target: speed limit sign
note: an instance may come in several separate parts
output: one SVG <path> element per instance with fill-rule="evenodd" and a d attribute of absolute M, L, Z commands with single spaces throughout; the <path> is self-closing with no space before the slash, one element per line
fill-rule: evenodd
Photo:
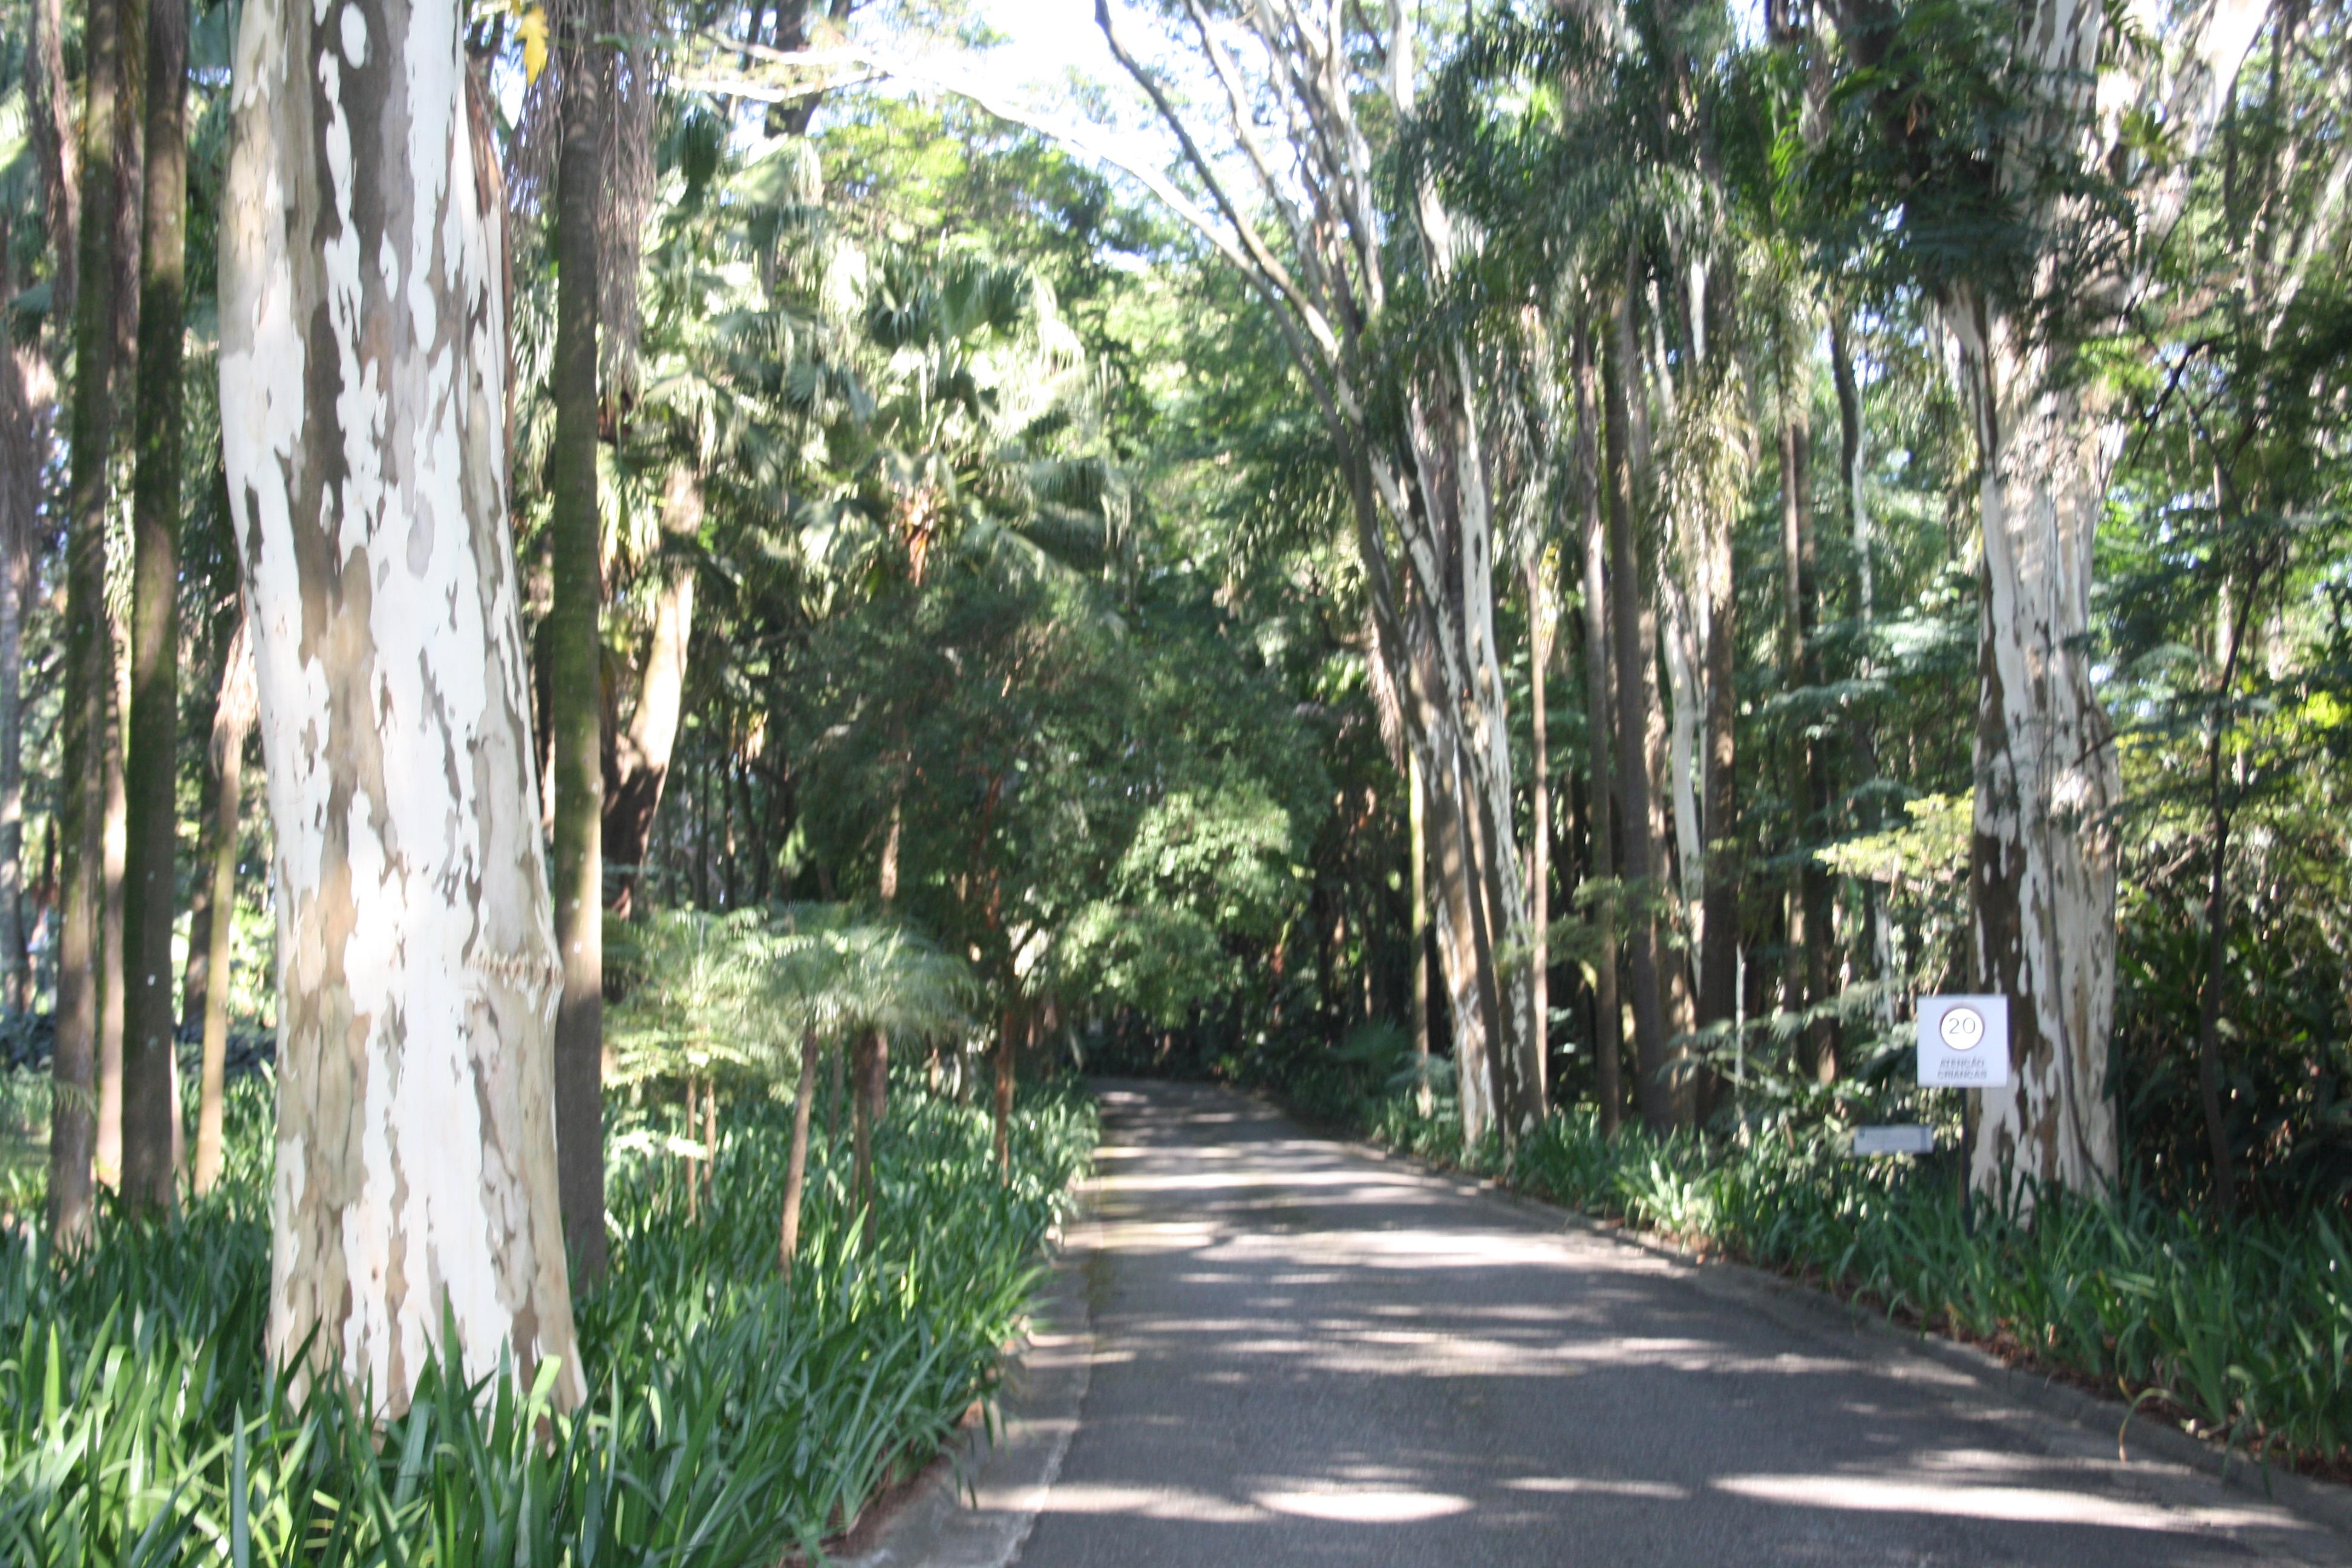
<path fill-rule="evenodd" d="M 1922 1087 L 1990 1088 L 2006 1086 L 2010 1074 L 2008 997 L 1998 995 L 1924 996 L 1918 1003 L 1918 1082 Z"/>

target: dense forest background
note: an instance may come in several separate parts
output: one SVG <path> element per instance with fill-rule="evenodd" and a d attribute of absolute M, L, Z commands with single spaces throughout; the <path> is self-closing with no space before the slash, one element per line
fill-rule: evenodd
<path fill-rule="evenodd" d="M 2040 377 L 2097 414 L 2084 626 L 2053 635 L 2095 690 L 2113 790 L 2054 830 L 2113 868 L 2112 932 L 2089 917 L 2064 942 L 2112 945 L 2113 1027 L 2095 1032 L 2122 1178 L 2171 1204 L 2340 1208 L 2352 1190 L 2346 407 L 2352 316 L 2345 249 L 2352 26 L 2324 4 L 2263 9 L 2201 121 L 2169 100 L 2040 133 L 2069 83 L 2029 60 L 2002 6 L 1440 7 L 1412 40 L 1356 7 L 1169 5 L 1119 21 L 1130 67 L 1013 110 L 984 82 L 1010 56 L 977 6 L 619 5 L 582 56 L 562 13 L 477 5 L 466 36 L 510 216 L 512 513 L 546 781 L 569 713 L 594 725 L 609 998 L 626 994 L 629 926 L 657 910 L 842 900 L 885 911 L 970 963 L 985 1002 L 970 1045 L 1100 1070 L 1210 1072 L 1336 1108 L 1369 1093 L 1465 1100 L 1471 1136 L 1546 1104 L 1740 1137 L 1913 1116 L 1958 1133 L 1957 1100 L 1908 1088 L 1911 1005 L 1922 994 L 1986 988 L 1982 706 L 1995 638 L 1984 422 L 1963 338 L 1990 320 L 2032 339 Z M 0 950 L 16 1058 L 47 1056 L 76 796 L 103 814 L 105 904 L 93 1080 L 99 1180 L 122 1161 L 123 847 L 142 823 L 122 773 L 133 664 L 132 401 L 152 379 L 136 314 L 138 203 L 111 247 L 73 243 L 74 168 L 91 40 L 79 10 L 9 0 L 0 24 Z M 219 409 L 215 277 L 233 15 L 219 6 L 187 18 L 184 331 L 176 384 L 173 987 L 190 1065 L 257 1056 L 277 1018 L 277 930 Z M 76 289 L 115 268 L 113 484 L 103 508 L 102 768 L 70 766 Z M 589 361 L 566 356 L 560 209 L 574 201 L 599 249 Z M 2178 32 L 2106 32 L 2096 69 L 2168 90 Z M 1447 649 L 1468 648 L 1467 685 L 1443 701 L 1396 672 Z M 564 573 L 592 584 L 590 660 L 562 653 Z M 1476 739 L 1459 789 L 1421 777 L 1444 724 Z M 1478 1083 L 1463 1073 L 1465 974 L 1507 997 L 1475 1030 Z M 602 151 L 593 183 L 558 178 L 575 137 Z M 136 138 L 120 139 L 121 188 L 141 191 Z"/>

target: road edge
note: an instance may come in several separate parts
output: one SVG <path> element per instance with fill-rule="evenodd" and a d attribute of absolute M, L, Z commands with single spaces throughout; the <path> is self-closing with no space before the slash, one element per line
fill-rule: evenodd
<path fill-rule="evenodd" d="M 890 1513 L 859 1555 L 833 1558 L 835 1568 L 1008 1568 L 1028 1538 L 1074 1437 L 1091 1378 L 1095 1340 L 1088 1289 L 1088 1267 L 1099 1249 L 1094 1177 L 1080 1183 L 1028 1332 L 1009 1355 L 992 1420 L 975 1425 L 927 1469 L 909 1497 Z"/>
<path fill-rule="evenodd" d="M 2352 1549 L 2352 1492 L 2283 1469 L 2267 1468 L 2165 1424 L 2131 1419 L 2126 1406 L 2004 1363 L 1972 1345 L 1897 1324 L 1874 1310 L 1842 1300 L 1808 1284 L 1734 1259 L 1703 1257 L 1659 1237 L 1605 1223 L 1580 1210 L 1525 1194 L 1490 1178 L 1474 1177 L 1356 1137 L 1312 1129 L 1277 1103 L 1261 1101 L 1311 1135 L 1325 1138 L 1364 1157 L 1407 1167 L 1533 1217 L 1664 1258 L 1710 1293 L 1741 1299 L 1779 1315 L 1804 1319 L 1806 1327 L 1837 1329 L 1868 1336 L 1884 1351 L 1904 1350 L 1926 1354 L 2021 1406 L 2117 1443 L 2124 1462 L 2157 1458 L 2213 1475 L 2230 1488 L 2288 1509 Z"/>

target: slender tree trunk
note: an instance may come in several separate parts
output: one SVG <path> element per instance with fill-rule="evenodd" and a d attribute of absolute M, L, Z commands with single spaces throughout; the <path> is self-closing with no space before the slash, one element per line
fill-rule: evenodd
<path fill-rule="evenodd" d="M 1866 423 L 1843 305 L 1831 311 L 1829 337 L 1833 381 L 1840 411 L 1840 471 L 1856 568 L 1856 609 L 1864 637 L 1862 673 L 1866 679 L 1874 672 L 1871 638 L 1875 617 L 1874 529 L 1864 489 Z M 1874 880 L 1862 885 L 1872 979 L 1884 983 L 1893 972 L 1891 915 L 1881 886 Z M 1855 719 L 1853 754 L 1860 780 L 1874 783 L 1879 775 L 1874 728 L 1865 714 Z M 1858 816 L 1864 831 L 1883 826 L 1882 810 L 1874 795 L 1865 794 Z M 1895 1000 L 1890 989 L 1883 989 L 1876 1009 L 1882 1026 L 1893 1026 Z"/>
<path fill-rule="evenodd" d="M 1531 752 L 1530 839 L 1528 904 L 1530 938 L 1529 971 L 1536 1030 L 1538 1075 L 1533 1096 L 1540 1115 L 1549 1105 L 1549 963 L 1550 801 L 1546 678 L 1557 634 L 1543 553 L 1531 551 L 1523 562 L 1529 631 Z"/>
<path fill-rule="evenodd" d="M 2207 904 L 2207 962 L 2200 1005 L 2198 1047 L 2198 1083 L 2212 1165 L 2216 1205 L 2224 1215 L 2233 1212 L 2236 1202 L 2235 1173 L 2221 1096 L 2221 1070 L 2219 1029 L 2226 974 L 2230 914 L 2227 896 L 2226 864 L 2231 821 L 2220 796 L 2219 730 L 2212 747 L 2212 841 Z"/>
<path fill-rule="evenodd" d="M 222 426 L 251 610 L 262 744 L 273 809 L 282 999 L 269 1354 L 337 1367 L 390 1412 L 404 1408 L 428 1354 L 478 1374 L 505 1364 L 524 1388 L 553 1359 L 555 1407 L 572 1409 L 583 1395 L 563 1247 L 553 1120 L 552 1024 L 562 984 L 541 839 L 503 437 L 505 342 L 494 172 L 477 169 L 464 105 L 466 66 L 454 7 L 352 0 L 328 27 L 304 5 L 246 0 L 236 47 L 220 273 Z"/>
<path fill-rule="evenodd" d="M 110 265 L 118 206 L 117 154 L 124 42 L 119 0 L 89 0 L 85 27 L 83 116 L 79 138 L 81 193 L 77 271 L 87 283 L 77 298 L 67 554 L 68 599 L 59 763 L 60 923 L 53 1071 L 55 1087 L 48 1191 L 50 1235 L 59 1247 L 78 1247 L 88 1237 L 93 1216 L 97 1122 L 98 967 L 103 889 L 103 764 L 109 689 L 105 600 L 105 530 L 114 416 L 114 268 Z"/>
<path fill-rule="evenodd" d="M 1652 658 L 1643 630 L 1642 579 L 1634 536 L 1627 435 L 1630 418 L 1625 375 L 1629 366 L 1631 304 L 1621 300 L 1602 376 L 1606 405 L 1605 445 L 1609 478 L 1610 593 L 1615 625 L 1618 808 L 1622 815 L 1624 876 L 1633 896 L 1643 905 L 1628 915 L 1629 973 L 1635 1034 L 1635 1101 L 1652 1131 L 1664 1131 L 1674 1121 L 1672 1086 L 1666 1080 L 1666 1037 L 1654 917 L 1649 909 L 1657 893 L 1660 868 L 1654 859 L 1654 798 L 1649 764 L 1647 725 Z"/>
<path fill-rule="evenodd" d="M 1589 329 L 1580 318 L 1576 328 L 1575 365 L 1583 599 L 1582 613 L 1589 763 L 1591 862 L 1593 878 L 1608 889 L 1616 876 L 1612 805 L 1612 678 L 1606 572 L 1607 539 L 1602 519 L 1601 479 L 1594 432 L 1600 416 Z M 1592 906 L 1600 942 L 1595 964 L 1595 1087 L 1603 1134 L 1614 1137 L 1622 1117 L 1622 1015 L 1618 985 L 1618 926 L 1614 891 L 1604 891 Z"/>
<path fill-rule="evenodd" d="M 41 485 L 41 453 L 47 438 L 53 386 L 38 349 L 0 342 L 0 1002 L 10 1014 L 23 1014 L 31 1007 L 33 982 L 26 920 L 23 826 L 23 631 L 34 588 L 33 556 Z M 14 297 L 13 224 L 0 215 L 0 298 Z"/>
<path fill-rule="evenodd" d="M 1811 428 L 1801 390 L 1788 390 L 1780 436 L 1785 611 L 1782 647 L 1784 679 L 1790 689 L 1822 685 L 1819 653 L 1813 644 L 1818 624 L 1818 584 L 1810 479 Z M 1807 848 L 1796 878 L 1793 935 L 1798 951 L 1791 954 L 1789 982 L 1792 1011 L 1825 1009 L 1832 994 L 1832 919 L 1828 872 Z M 1789 757 L 1792 842 L 1801 849 L 1830 831 L 1825 748 L 1811 740 L 1801 726 L 1791 737 Z M 1837 1078 L 1837 1026 L 1833 1018 L 1817 1017 L 1800 1036 L 1800 1065 L 1822 1084 Z"/>
<path fill-rule="evenodd" d="M 223 660 L 222 689 L 215 709 L 211 747 L 216 785 L 210 860 L 205 868 L 214 916 L 207 931 L 208 952 L 202 1023 L 199 1114 L 194 1167 L 194 1187 L 199 1196 L 210 1191 L 222 1171 L 225 1076 L 236 903 L 236 872 L 241 841 L 243 752 L 255 719 L 257 697 L 247 621 L 240 604 L 236 630 Z"/>
<path fill-rule="evenodd" d="M 1430 968 L 1425 794 L 1419 760 L 1407 747 L 1409 845 L 1412 913 L 1410 924 L 1412 1035 L 1417 1072 L 1416 1104 L 1419 1114 L 1425 1118 L 1432 1114 L 1433 1099 L 1430 1080 L 1432 1049 L 1429 981 Z"/>
<path fill-rule="evenodd" d="M 804 1191 L 811 1116 L 815 1085 L 818 1042 L 814 1030 L 803 1033 L 794 1103 L 780 1237 L 779 1266 L 782 1273 L 789 1282 L 796 1255 Z"/>
<path fill-rule="evenodd" d="M 2226 981 L 2230 921 L 2226 867 L 2232 821 L 2224 791 L 2225 712 L 2234 692 L 2246 626 L 2253 612 L 2257 577 L 2219 616 L 2226 639 L 2218 699 L 2206 749 L 2207 790 L 2211 844 L 2208 882 L 2206 973 L 2201 990 L 2198 1042 L 2198 1077 L 2200 1105 L 2208 1137 L 2217 1208 L 2225 1215 L 2234 1211 L 2237 1194 L 2233 1158 L 2222 1101 L 2220 1027 Z"/>
<path fill-rule="evenodd" d="M 181 508 L 182 357 L 186 171 L 185 90 L 188 18 L 185 0 L 148 0 L 144 198 L 133 520 L 134 543 L 131 650 L 131 699 L 124 721 L 127 831 L 124 895 L 124 1197 L 132 1212 L 163 1213 L 173 1204 L 180 1116 L 172 952 L 176 896 L 179 515 Z"/>
<path fill-rule="evenodd" d="M 1705 584 L 1709 607 L 1706 658 L 1707 701 L 1704 784 L 1706 838 L 1703 882 L 1702 945 L 1697 1020 L 1702 1030 L 1733 1027 L 1740 1006 L 1738 990 L 1740 867 L 1738 851 L 1736 602 L 1732 588 L 1732 522 L 1727 513 L 1708 524 Z"/>
<path fill-rule="evenodd" d="M 554 807 L 555 926 L 564 980 L 555 1024 L 556 1130 L 565 1237 L 583 1289 L 602 1279 L 607 1266 L 602 1111 L 603 1020 L 601 833 L 603 817 L 602 658 L 598 628 L 603 588 L 596 451 L 599 437 L 597 235 L 603 50 L 584 37 L 566 38 L 555 236 L 559 277 L 554 373 L 557 425 L 553 447 L 550 540 L 553 584 L 549 622 Z"/>
<path fill-rule="evenodd" d="M 615 919 L 631 919 L 648 853 L 653 826 L 670 772 L 682 707 L 696 598 L 697 566 L 693 559 L 674 560 L 656 596 L 652 633 L 631 719 L 625 729 L 616 727 L 605 766 L 603 846 L 612 894 L 608 908 Z M 661 523 L 666 535 L 683 550 L 699 535 L 703 509 L 700 472 L 683 460 L 673 467 L 665 488 Z"/>
<path fill-rule="evenodd" d="M 124 1001 L 122 960 L 124 956 L 123 879 L 127 857 L 127 793 L 123 770 L 122 721 L 128 710 L 126 628 L 118 617 L 109 615 L 107 677 L 110 699 L 101 736 L 100 778 L 103 794 L 100 840 L 102 880 L 98 976 L 99 1016 L 99 1123 L 97 1167 L 100 1184 L 119 1189 L 121 1173 Z"/>

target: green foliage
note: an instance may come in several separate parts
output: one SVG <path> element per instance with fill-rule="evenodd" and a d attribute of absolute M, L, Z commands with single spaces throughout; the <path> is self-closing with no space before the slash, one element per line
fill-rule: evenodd
<path fill-rule="evenodd" d="M 1092 1106 L 1066 1093 L 1033 1100 L 1015 1114 L 1013 1183 L 997 1184 L 986 1113 L 903 1089 L 877 1141 L 881 1233 L 868 1252 L 824 1140 L 814 1148 L 800 1264 L 787 1284 L 772 1269 L 789 1116 L 760 1100 L 730 1110 L 714 1198 L 690 1221 L 667 1162 L 619 1151 L 612 1164 L 613 1265 L 609 1281 L 578 1309 L 592 1395 L 578 1412 L 558 1418 L 495 1368 L 427 1368 L 407 1414 L 377 1426 L 359 1417 L 343 1390 L 324 1384 L 299 1397 L 264 1365 L 269 1247 L 267 1214 L 270 1085 L 247 1078 L 231 1091 L 229 1173 L 221 1188 L 167 1228 L 138 1228 L 110 1218 L 84 1257 L 53 1260 L 14 1235 L 0 1242 L 0 1559 L 29 1568 L 178 1563 L 495 1568 L 525 1563 L 771 1565 L 792 1542 L 811 1548 L 854 1520 L 880 1486 L 936 1453 L 971 1402 L 993 1387 L 1001 1350 L 1030 1307 L 1042 1243 L 1095 1139 Z"/>

